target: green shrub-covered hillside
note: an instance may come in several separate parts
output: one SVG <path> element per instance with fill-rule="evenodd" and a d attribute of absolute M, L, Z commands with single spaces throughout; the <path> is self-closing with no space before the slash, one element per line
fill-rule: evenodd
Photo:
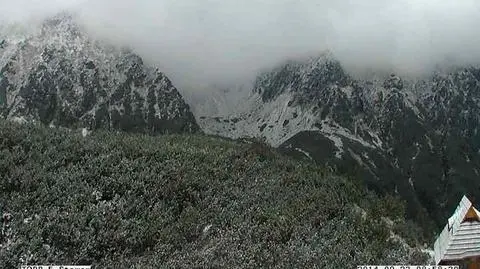
<path fill-rule="evenodd" d="M 424 263 L 424 255 L 410 247 L 418 243 L 414 235 L 421 233 L 413 223 L 406 224 L 403 219 L 404 204 L 392 197 L 379 198 L 363 190 L 349 180 L 330 174 L 327 170 L 281 156 L 269 147 L 257 143 L 237 142 L 200 135 L 173 135 L 154 137 L 121 133 L 96 132 L 84 138 L 79 132 L 32 125 L 22 125 L 0 121 L 0 208 L 1 212 L 0 257 L 0 268 L 17 268 L 21 264 L 91 264 L 98 268 L 352 268 L 358 264 Z"/>

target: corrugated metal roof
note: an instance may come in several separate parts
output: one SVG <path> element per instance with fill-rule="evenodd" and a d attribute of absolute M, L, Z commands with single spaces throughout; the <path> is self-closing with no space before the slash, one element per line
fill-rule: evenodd
<path fill-rule="evenodd" d="M 435 258 L 436 265 L 438 264 L 443 260 L 456 260 L 474 256 L 480 256 L 480 222 L 476 221 L 470 222 L 463 222 L 468 211 L 472 207 L 472 203 L 464 195 L 453 215 L 448 220 L 447 224 L 437 239 L 434 246 Z M 474 209 L 476 214 L 480 213 L 475 209 Z"/>

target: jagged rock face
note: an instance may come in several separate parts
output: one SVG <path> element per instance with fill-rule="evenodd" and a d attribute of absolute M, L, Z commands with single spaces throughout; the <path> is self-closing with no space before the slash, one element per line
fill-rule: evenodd
<path fill-rule="evenodd" d="M 156 69 L 145 65 L 140 57 L 128 50 L 115 48 L 90 39 L 74 21 L 71 16 L 62 14 L 45 22 L 38 31 L 22 39 L 9 39 L 8 35 L 2 40 L 0 50 L 0 102 L 3 106 L 2 115 L 8 119 L 19 119 L 32 120 L 57 126 L 114 129 L 128 131 L 154 133 L 177 132 L 195 132 L 199 129 L 189 107 L 167 77 Z"/>
<path fill-rule="evenodd" d="M 458 68 L 449 72 L 437 73 L 422 80 L 410 80 L 393 75 L 385 78 L 368 81 L 355 79 L 346 73 L 339 62 L 328 54 L 304 62 L 289 62 L 282 66 L 259 76 L 252 91 L 251 104 L 237 114 L 214 120 L 204 117 L 200 123 L 207 132 L 232 137 L 250 136 L 261 137 L 286 153 L 336 167 L 340 172 L 349 174 L 363 181 L 371 188 L 383 193 L 398 193 L 408 201 L 408 211 L 411 216 L 427 224 L 432 220 L 441 226 L 464 192 L 472 197 L 480 196 L 480 182 L 477 178 L 480 170 L 480 134 L 478 130 L 480 123 L 480 68 Z"/>
<path fill-rule="evenodd" d="M 284 65 L 274 70 L 259 76 L 256 82 L 254 91 L 259 93 L 262 97 L 262 101 L 270 101 L 280 94 L 289 90 L 292 92 L 297 93 L 297 97 L 320 97 L 324 90 L 340 86 L 346 86 L 349 80 L 338 62 L 325 56 L 319 59 L 310 59 L 306 62 L 300 62 L 290 61 Z"/>

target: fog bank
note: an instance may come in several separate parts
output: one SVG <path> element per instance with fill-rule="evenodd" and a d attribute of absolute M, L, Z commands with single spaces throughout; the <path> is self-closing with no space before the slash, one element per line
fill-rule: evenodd
<path fill-rule="evenodd" d="M 148 61 L 160 67 L 181 87 L 193 89 L 200 85 L 214 83 L 232 83 L 251 78 L 260 69 L 269 67 L 284 59 L 309 54 L 316 54 L 329 49 L 350 69 L 384 70 L 391 69 L 403 74 L 421 74 L 430 71 L 437 64 L 476 64 L 480 62 L 480 1 L 476 0 L 458 0 L 454 1 L 436 0 L 367 0 L 363 1 L 341 0 L 330 1 L 324 0 L 143 0 L 18 0 L 14 1 L 0 0 L 0 14 L 6 14 L 3 20 L 16 21 L 45 17 L 65 9 L 76 12 L 92 33 L 101 37 L 130 46 Z"/>

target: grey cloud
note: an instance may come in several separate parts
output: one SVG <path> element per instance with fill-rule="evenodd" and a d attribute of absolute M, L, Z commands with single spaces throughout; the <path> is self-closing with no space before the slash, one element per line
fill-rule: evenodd
<path fill-rule="evenodd" d="M 391 69 L 404 74 L 421 74 L 432 69 L 435 65 L 444 63 L 475 64 L 480 62 L 480 4 L 479 0 L 458 0 L 454 1 L 436 0 L 367 0 L 363 1 L 345 0 L 148 0 L 104 0 L 38 1 L 18 0 L 9 4 L 1 4 L 0 14 L 6 9 L 13 10 L 12 17 L 25 18 L 34 14 L 47 14 L 69 7 L 76 11 L 92 33 L 104 38 L 131 46 L 146 59 L 162 68 L 178 83 L 187 87 L 213 82 L 232 82 L 250 78 L 259 70 L 270 66 L 286 58 L 316 53 L 329 49 L 350 69 Z"/>

